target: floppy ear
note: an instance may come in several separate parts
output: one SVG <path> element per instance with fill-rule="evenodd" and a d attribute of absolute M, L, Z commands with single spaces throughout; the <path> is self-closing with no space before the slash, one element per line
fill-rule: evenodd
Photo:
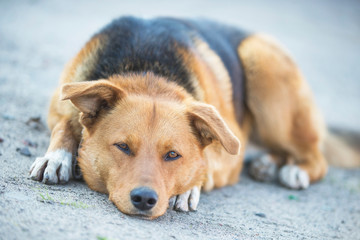
<path fill-rule="evenodd" d="M 70 83 L 63 85 L 62 90 L 61 99 L 65 100 L 69 99 L 79 111 L 83 113 L 82 120 L 85 118 L 89 118 L 93 119 L 96 118 L 100 111 L 108 109 L 115 105 L 116 102 L 121 98 L 125 97 L 126 93 L 121 89 L 110 82 L 106 80 L 97 80 L 95 81 L 90 81 Z"/>
<path fill-rule="evenodd" d="M 192 103 L 189 112 L 190 120 L 192 124 L 200 139 L 201 143 L 205 146 L 209 144 L 214 140 L 218 140 L 229 154 L 235 155 L 239 154 L 241 145 L 239 140 L 237 138 L 231 131 L 222 118 L 216 109 L 212 106 L 207 104 L 199 103 Z"/>

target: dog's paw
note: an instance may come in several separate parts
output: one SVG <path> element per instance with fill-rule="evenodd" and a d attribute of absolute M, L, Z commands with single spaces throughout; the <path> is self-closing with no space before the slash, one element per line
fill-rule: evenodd
<path fill-rule="evenodd" d="M 308 188 L 310 182 L 309 178 L 308 173 L 303 170 L 299 167 L 295 165 L 286 165 L 280 169 L 279 176 L 279 180 L 281 184 L 289 188 L 294 189 L 304 189 Z"/>
<path fill-rule="evenodd" d="M 60 149 L 53 152 L 48 153 L 43 157 L 39 157 L 35 160 L 30 169 L 30 178 L 37 181 L 41 181 L 46 184 L 52 184 L 63 183 L 68 182 L 72 175 L 72 154 L 64 150 Z"/>
<path fill-rule="evenodd" d="M 260 157 L 261 158 L 253 159 L 250 164 L 249 173 L 255 180 L 267 182 L 275 180 L 277 177 L 278 166 L 276 164 L 271 158 L 273 157 L 269 154 L 265 154 Z"/>
<path fill-rule="evenodd" d="M 195 187 L 190 190 L 182 194 L 172 197 L 169 201 L 169 207 L 177 211 L 185 212 L 192 211 L 196 211 L 200 198 L 200 189 L 199 187 Z"/>

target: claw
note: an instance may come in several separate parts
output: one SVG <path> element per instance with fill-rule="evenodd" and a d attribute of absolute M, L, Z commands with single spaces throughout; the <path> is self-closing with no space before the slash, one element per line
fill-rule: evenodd
<path fill-rule="evenodd" d="M 60 149 L 53 152 L 47 153 L 44 157 L 40 157 L 35 160 L 31 167 L 29 173 L 32 180 L 41 181 L 46 184 L 56 184 L 60 182 L 67 182 L 72 176 L 71 172 L 71 168 L 72 154 L 64 150 Z"/>
<path fill-rule="evenodd" d="M 194 187 L 191 191 L 189 202 L 189 205 L 190 211 L 196 211 L 197 209 L 198 204 L 200 199 L 200 188 L 198 187 Z"/>
<path fill-rule="evenodd" d="M 308 173 L 303 170 L 299 167 L 295 165 L 284 165 L 286 166 L 282 167 L 279 173 L 279 179 L 280 183 L 289 188 L 294 189 L 304 189 L 308 188 L 310 182 Z"/>
<path fill-rule="evenodd" d="M 169 201 L 169 208 L 177 211 L 184 212 L 192 211 L 196 211 L 199 202 L 200 196 L 200 187 L 195 187 L 190 190 L 182 194 L 175 196 L 171 197 Z"/>

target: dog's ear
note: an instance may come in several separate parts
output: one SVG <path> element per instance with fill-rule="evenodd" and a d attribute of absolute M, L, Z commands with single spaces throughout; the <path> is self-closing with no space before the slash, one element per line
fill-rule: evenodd
<path fill-rule="evenodd" d="M 106 80 L 98 80 L 92 81 L 79 82 L 64 84 L 62 88 L 61 99 L 65 100 L 69 99 L 79 111 L 83 113 L 82 120 L 86 118 L 95 119 L 100 112 L 108 109 L 115 105 L 118 100 L 126 96 L 126 93 L 121 89 L 110 82 Z"/>
<path fill-rule="evenodd" d="M 207 104 L 201 103 L 192 103 L 190 107 L 188 112 L 191 124 L 199 138 L 203 146 L 210 144 L 214 140 L 218 140 L 229 154 L 235 155 L 239 154 L 241 145 L 239 140 L 237 138 L 231 131 L 222 118 L 216 109 L 212 106 Z"/>

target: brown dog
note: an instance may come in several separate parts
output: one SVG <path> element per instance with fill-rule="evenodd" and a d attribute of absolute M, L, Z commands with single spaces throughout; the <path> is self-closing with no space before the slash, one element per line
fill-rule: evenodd
<path fill-rule="evenodd" d="M 308 188 L 309 183 L 322 179 L 327 171 L 327 164 L 321 150 L 326 130 L 312 99 L 310 91 L 294 62 L 274 41 L 265 36 L 250 34 L 231 27 L 204 20 L 195 21 L 163 18 L 146 20 L 127 17 L 116 20 L 94 36 L 68 65 L 61 78 L 61 86 L 55 93 L 51 103 L 48 122 L 52 134 L 49 149 L 44 157 L 36 159 L 30 170 L 30 174 L 33 179 L 51 184 L 66 182 L 72 177 L 72 156 L 78 151 L 78 161 L 85 180 L 91 189 L 108 194 L 110 198 L 122 212 L 153 218 L 163 215 L 169 205 L 169 199 L 178 211 L 196 210 L 200 195 L 200 188 L 207 191 L 214 188 L 236 183 L 242 168 L 244 147 L 252 133 L 260 143 L 268 149 L 268 153 L 254 161 L 250 171 L 258 180 L 265 180 L 275 174 L 284 186 L 294 189 Z"/>

